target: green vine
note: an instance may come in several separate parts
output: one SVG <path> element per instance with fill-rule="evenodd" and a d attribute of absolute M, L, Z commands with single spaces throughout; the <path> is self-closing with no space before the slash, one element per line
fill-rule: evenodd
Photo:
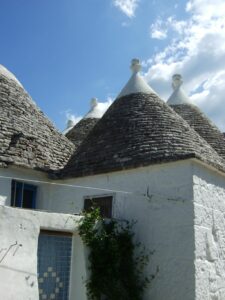
<path fill-rule="evenodd" d="M 106 220 L 101 217 L 99 209 L 94 209 L 90 212 L 86 212 L 79 225 L 79 233 L 84 243 L 90 249 L 89 258 L 89 262 L 90 278 L 87 280 L 86 285 L 89 299 L 94 300 L 141 300 L 143 296 L 143 292 L 150 280 L 143 276 L 143 270 L 148 262 L 149 256 L 145 254 L 143 247 L 139 244 L 135 244 L 133 241 L 134 234 L 132 230 L 134 223 L 124 222 L 123 223 L 113 220 Z M 135 254 L 139 252 L 139 256 Z"/>

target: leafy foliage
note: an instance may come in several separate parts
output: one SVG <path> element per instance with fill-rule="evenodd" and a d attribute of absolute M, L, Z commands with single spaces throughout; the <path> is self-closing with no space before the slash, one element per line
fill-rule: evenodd
<path fill-rule="evenodd" d="M 109 300 L 141 300 L 145 287 L 150 282 L 148 278 L 143 277 L 143 270 L 148 262 L 148 256 L 141 245 L 133 242 L 134 235 L 132 231 L 134 224 L 127 222 L 123 223 L 113 220 L 105 220 L 100 215 L 99 209 L 95 209 L 90 212 L 84 213 L 84 217 L 79 224 L 79 233 L 85 245 L 90 249 L 89 260 L 90 277 L 86 283 L 89 299 L 94 300 L 100 300 L 104 299 Z M 137 257 L 136 253 L 140 253 Z"/>

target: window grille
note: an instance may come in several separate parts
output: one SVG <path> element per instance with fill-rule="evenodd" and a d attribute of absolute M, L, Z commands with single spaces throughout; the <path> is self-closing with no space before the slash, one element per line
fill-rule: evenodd
<path fill-rule="evenodd" d="M 85 199 L 84 204 L 84 210 L 88 212 L 89 211 L 94 208 L 99 208 L 101 216 L 105 218 L 111 218 L 112 216 L 112 201 L 113 197 L 111 196 L 105 196 L 101 197 L 89 197 Z"/>
<path fill-rule="evenodd" d="M 69 298 L 70 269 L 71 263 L 72 236 L 72 234 L 64 232 L 44 231 L 46 230 L 40 232 L 38 243 L 38 274 L 39 296 L 39 300 L 48 300 L 52 299 L 59 300 L 68 300 Z"/>

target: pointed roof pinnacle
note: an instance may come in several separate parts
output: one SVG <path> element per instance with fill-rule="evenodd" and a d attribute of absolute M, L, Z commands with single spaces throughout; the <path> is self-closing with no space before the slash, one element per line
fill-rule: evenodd
<path fill-rule="evenodd" d="M 133 73 L 137 73 L 137 72 L 141 71 L 142 66 L 141 65 L 140 60 L 136 58 L 135 58 L 131 60 L 131 65 L 130 67 L 133 72 Z"/>
<path fill-rule="evenodd" d="M 172 94 L 169 98 L 167 102 L 167 104 L 171 105 L 184 104 L 190 103 L 190 101 L 188 97 L 182 87 L 183 82 L 182 77 L 180 74 L 174 74 L 172 77 L 172 86 L 173 90 L 174 90 Z"/>
<path fill-rule="evenodd" d="M 69 119 L 68 118 L 67 125 L 67 129 L 73 127 L 74 125 L 74 124 L 73 120 Z"/>
<path fill-rule="evenodd" d="M 131 65 L 130 67 L 133 74 L 132 75 L 127 83 L 120 93 L 117 98 L 136 93 L 140 93 L 151 94 L 156 92 L 147 84 L 147 83 L 144 79 L 139 73 L 139 72 L 141 69 L 141 63 L 139 59 L 135 58 L 131 60 Z"/>
<path fill-rule="evenodd" d="M 172 86 L 173 90 L 174 90 L 180 87 L 183 83 L 182 76 L 179 74 L 174 74 L 172 77 Z"/>

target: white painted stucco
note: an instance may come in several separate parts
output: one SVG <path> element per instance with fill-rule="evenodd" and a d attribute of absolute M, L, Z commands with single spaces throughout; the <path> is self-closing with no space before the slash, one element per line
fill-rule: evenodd
<path fill-rule="evenodd" d="M 71 266 L 70 299 L 85 299 L 85 286 L 82 278 L 86 278 L 86 261 L 85 252 L 82 244 L 77 232 L 77 223 L 79 217 L 63 214 L 51 213 L 28 210 L 4 206 L 0 206 L 0 294 L 0 299 L 9 300 L 35 300 L 39 299 L 37 276 L 37 255 L 38 237 L 41 229 L 46 229 L 56 231 L 71 232 L 73 235 L 73 252 Z"/>
<path fill-rule="evenodd" d="M 63 180 L 51 181 L 46 176 L 39 172 L 16 168 L 0 169 L 0 174 L 14 178 L 21 177 L 28 180 L 46 181 L 43 183 L 36 183 L 38 186 L 37 209 L 53 212 L 49 213 L 1 207 L 1 217 L 0 240 L 4 241 L 4 247 L 20 238 L 33 255 L 29 257 L 29 265 L 25 264 L 22 270 L 31 274 L 35 279 L 37 241 L 40 228 L 55 230 L 65 230 L 76 232 L 76 225 L 71 225 L 72 215 L 66 226 L 74 226 L 69 228 L 65 226 L 66 214 L 79 214 L 83 209 L 85 196 L 113 195 L 113 216 L 118 219 L 137 220 L 136 229 L 136 239 L 141 242 L 148 250 L 153 252 L 149 266 L 146 270 L 147 274 L 157 274 L 151 285 L 146 291 L 144 300 L 198 300 L 202 299 L 219 300 L 225 300 L 224 288 L 225 250 L 225 177 L 194 160 L 182 161 L 93 176 Z M 79 237 L 76 233 L 73 240 L 73 255 L 71 277 L 71 299 L 86 300 L 84 282 L 87 277 L 87 254 Z M 24 285 L 24 273 L 17 272 L 27 255 L 25 251 L 20 257 L 20 261 L 13 265 L 17 271 L 0 268 L 0 279 L 3 275 L 4 290 L 13 280 L 21 287 L 20 291 L 25 299 L 36 299 L 37 291 L 36 280 L 34 289 Z M 0 178 L 1 204 L 10 205 L 11 178 L 5 179 Z M 23 232 L 19 225 L 21 221 L 29 231 Z M 11 274 L 8 281 L 2 270 Z M 6 265 L 12 268 L 10 259 Z M 3 298 L 7 300 L 15 298 Z M 33 290 L 34 294 L 29 293 Z M 30 298 L 26 298 L 28 294 Z"/>
<path fill-rule="evenodd" d="M 83 208 L 85 196 L 104 195 L 110 194 L 114 195 L 113 212 L 114 217 L 120 219 L 137 220 L 136 231 L 136 239 L 142 242 L 148 250 L 154 252 L 151 258 L 151 262 L 147 270 L 147 274 L 155 274 L 159 268 L 156 278 L 146 292 L 144 299 L 167 300 L 194 299 L 195 282 L 194 271 L 194 243 L 193 220 L 193 195 L 192 184 L 191 163 L 187 161 L 183 162 L 173 163 L 147 167 L 133 170 L 66 180 L 64 183 L 70 185 L 81 185 L 86 188 L 56 186 L 51 191 L 51 209 L 59 211 L 67 209 L 74 213 L 80 212 Z M 96 189 L 88 188 L 86 187 L 95 187 Z"/>
<path fill-rule="evenodd" d="M 172 94 L 169 98 L 167 102 L 168 105 L 188 104 L 190 104 L 191 103 L 188 97 L 183 89 L 182 85 L 183 83 L 182 76 L 179 74 L 174 74 L 172 77 L 172 86 L 173 90 L 174 90 Z"/>
<path fill-rule="evenodd" d="M 156 93 L 148 84 L 144 79 L 139 73 L 139 72 L 141 69 L 141 64 L 139 60 L 140 59 L 132 59 L 130 69 L 131 67 L 132 73 L 132 75 L 126 84 L 117 97 L 118 98 L 132 94 L 137 93 L 142 93 L 149 94 Z"/>

